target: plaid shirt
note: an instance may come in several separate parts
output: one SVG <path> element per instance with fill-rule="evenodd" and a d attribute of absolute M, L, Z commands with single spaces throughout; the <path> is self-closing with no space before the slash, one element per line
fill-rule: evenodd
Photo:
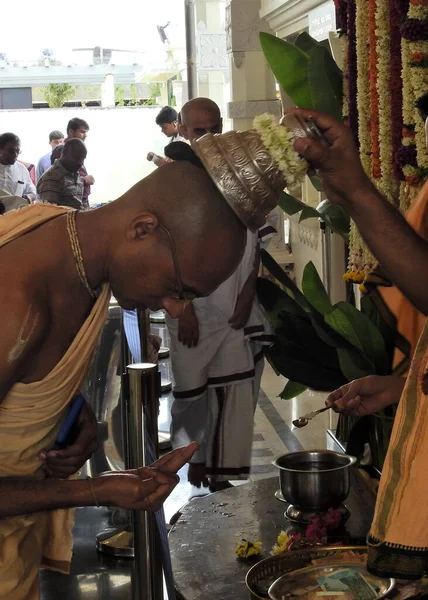
<path fill-rule="evenodd" d="M 52 165 L 53 165 L 55 161 L 61 158 L 62 152 L 64 145 L 70 138 L 66 138 L 63 143 L 56 146 L 52 151 L 50 160 Z M 89 203 L 88 198 L 91 193 L 91 186 L 83 182 L 84 187 L 83 192 L 83 204 L 87 207 L 89 207 Z M 84 164 L 79 171 L 80 176 L 83 180 L 88 174 Z"/>
<path fill-rule="evenodd" d="M 83 180 L 78 172 L 72 173 L 65 169 L 60 160 L 56 160 L 51 168 L 44 172 L 37 185 L 37 190 L 40 200 L 54 204 L 73 208 L 79 210 L 87 210 L 88 207 L 83 198 Z"/>

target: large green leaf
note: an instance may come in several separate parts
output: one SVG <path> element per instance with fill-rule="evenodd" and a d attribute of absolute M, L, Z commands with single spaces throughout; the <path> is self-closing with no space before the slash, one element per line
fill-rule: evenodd
<path fill-rule="evenodd" d="M 286 289 L 304 310 L 309 311 L 311 306 L 297 286 L 266 250 L 261 249 L 260 254 L 262 263 L 279 283 L 283 285 Z"/>
<path fill-rule="evenodd" d="M 302 361 L 290 356 L 285 356 L 284 353 L 275 346 L 272 346 L 267 352 L 270 361 L 274 366 L 275 370 L 291 380 L 305 385 L 314 389 L 325 391 L 331 391 L 347 382 L 340 370 L 331 370 L 313 363 L 309 369 L 307 361 Z"/>
<path fill-rule="evenodd" d="M 308 387 L 306 385 L 289 380 L 280 394 L 280 398 L 286 400 L 290 400 L 295 398 L 305 391 Z"/>
<path fill-rule="evenodd" d="M 350 217 L 341 206 L 332 203 L 328 200 L 323 200 L 317 207 L 316 209 L 320 216 L 331 229 L 342 237 L 349 246 Z"/>
<path fill-rule="evenodd" d="M 311 261 L 305 267 L 302 280 L 302 289 L 307 299 L 314 308 L 323 315 L 325 315 L 333 309 L 331 302 L 315 266 Z"/>
<path fill-rule="evenodd" d="M 336 348 L 327 344 L 318 335 L 310 319 L 285 313 L 280 313 L 281 325 L 275 329 L 278 344 L 285 352 L 290 354 L 307 361 L 309 369 L 313 363 L 318 363 L 328 368 L 335 369 L 340 369 Z"/>
<path fill-rule="evenodd" d="M 307 54 L 294 45 L 268 33 L 260 32 L 260 39 L 261 46 L 266 59 L 275 77 L 287 94 L 298 107 L 305 108 L 315 108 L 312 99 L 312 95 L 307 76 L 308 70 L 309 59 Z"/>
<path fill-rule="evenodd" d="M 356 350 L 351 348 L 337 348 L 338 355 L 341 371 L 348 382 L 373 374 L 376 374 L 376 370 L 373 364 L 364 356 Z"/>
<path fill-rule="evenodd" d="M 303 202 L 292 196 L 284 191 L 281 191 L 279 198 L 279 206 L 285 213 L 289 215 L 293 215 L 304 209 L 307 205 Z"/>
<path fill-rule="evenodd" d="M 316 191 L 321 192 L 323 191 L 323 188 L 322 183 L 319 177 L 315 175 L 309 175 L 309 178 L 312 184 Z"/>
<path fill-rule="evenodd" d="M 280 317 L 281 313 L 283 312 L 300 316 L 304 316 L 307 314 L 302 307 L 292 298 L 273 282 L 265 278 L 258 278 L 256 286 L 258 298 L 263 307 L 267 313 L 270 321 L 272 325 L 275 329 L 281 325 L 282 321 Z"/>
<path fill-rule="evenodd" d="M 375 367 L 375 372 L 380 375 L 389 373 L 389 361 L 384 340 L 380 332 L 373 324 L 368 317 L 349 303 L 345 302 L 339 302 L 334 306 L 333 310 L 324 317 L 328 324 L 345 338 L 371 362 Z"/>
<path fill-rule="evenodd" d="M 342 104 L 336 96 L 335 91 L 332 87 L 332 84 L 327 75 L 328 65 L 327 55 L 329 54 L 328 50 L 322 47 L 314 47 L 309 50 L 308 77 L 309 84 L 311 91 L 313 104 L 315 108 L 332 116 L 339 120 L 342 118 Z"/>
<path fill-rule="evenodd" d="M 337 64 L 332 55 L 324 45 L 313 38 L 306 32 L 303 32 L 296 38 L 295 45 L 304 52 L 309 55 L 312 50 L 324 52 L 325 75 L 332 92 L 340 106 L 342 106 L 343 86 L 343 73 Z M 316 104 L 315 108 L 319 108 Z"/>
<path fill-rule="evenodd" d="M 308 205 L 306 205 L 303 209 L 299 218 L 299 222 L 301 222 L 307 219 L 312 218 L 319 218 L 320 216 L 315 208 L 312 207 Z"/>

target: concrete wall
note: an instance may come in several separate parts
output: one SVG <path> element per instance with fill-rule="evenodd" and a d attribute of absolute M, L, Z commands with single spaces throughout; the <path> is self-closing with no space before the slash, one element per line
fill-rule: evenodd
<path fill-rule="evenodd" d="M 36 164 L 40 157 L 49 151 L 48 138 L 50 130 L 59 129 L 65 133 L 68 120 L 74 117 L 80 117 L 88 122 L 90 129 L 86 142 L 88 150 L 87 169 L 96 179 L 90 199 L 92 204 L 114 199 L 123 193 L 138 181 L 150 173 L 155 168 L 146 159 L 147 152 L 152 151 L 161 154 L 168 140 L 161 132 L 154 120 L 160 108 L 140 107 L 125 107 L 121 108 L 105 109 L 100 108 L 60 109 L 6 110 L 0 112 L 0 133 L 11 130 L 21 138 L 22 160 Z"/>

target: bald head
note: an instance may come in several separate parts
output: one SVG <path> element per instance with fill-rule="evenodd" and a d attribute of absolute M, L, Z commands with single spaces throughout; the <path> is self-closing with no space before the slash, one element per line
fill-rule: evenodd
<path fill-rule="evenodd" d="M 167 272 L 170 280 L 171 290 L 177 287 L 177 275 L 174 268 L 171 240 L 164 228 L 170 233 L 174 247 L 184 290 L 199 296 L 210 293 L 235 270 L 242 257 L 246 240 L 246 230 L 203 169 L 194 166 L 187 162 L 176 162 L 164 166 L 137 184 L 118 200 L 110 205 L 112 223 L 115 228 L 127 229 L 127 247 L 128 257 L 119 269 L 122 288 L 132 287 L 135 275 L 128 266 L 137 259 L 142 271 L 146 269 L 143 295 L 148 288 L 148 281 L 157 273 Z M 145 303 L 149 308 L 160 306 L 154 299 Z M 126 296 L 135 298 L 137 292 L 128 292 Z M 132 280 L 125 281 L 127 270 Z M 164 291 L 162 298 L 169 295 Z M 117 297 L 121 298 L 120 293 L 116 292 Z"/>
<path fill-rule="evenodd" d="M 183 106 L 180 115 L 181 123 L 179 127 L 180 133 L 184 137 L 192 141 L 208 133 L 222 133 L 222 120 L 220 110 L 217 104 L 208 98 L 201 97 L 192 99 Z"/>
<path fill-rule="evenodd" d="M 86 146 L 81 139 L 77 138 L 73 138 L 68 140 L 65 144 L 61 155 L 60 162 L 68 171 L 73 172 L 78 172 L 81 167 L 82 167 L 87 154 Z"/>

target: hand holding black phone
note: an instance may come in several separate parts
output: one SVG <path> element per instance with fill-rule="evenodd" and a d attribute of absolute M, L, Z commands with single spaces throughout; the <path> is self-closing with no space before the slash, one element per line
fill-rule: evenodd
<path fill-rule="evenodd" d="M 79 432 L 78 421 L 79 416 L 86 402 L 85 398 L 80 393 L 74 397 L 70 405 L 68 414 L 58 434 L 54 444 L 50 450 L 57 450 L 62 449 L 73 444 L 76 439 Z"/>

